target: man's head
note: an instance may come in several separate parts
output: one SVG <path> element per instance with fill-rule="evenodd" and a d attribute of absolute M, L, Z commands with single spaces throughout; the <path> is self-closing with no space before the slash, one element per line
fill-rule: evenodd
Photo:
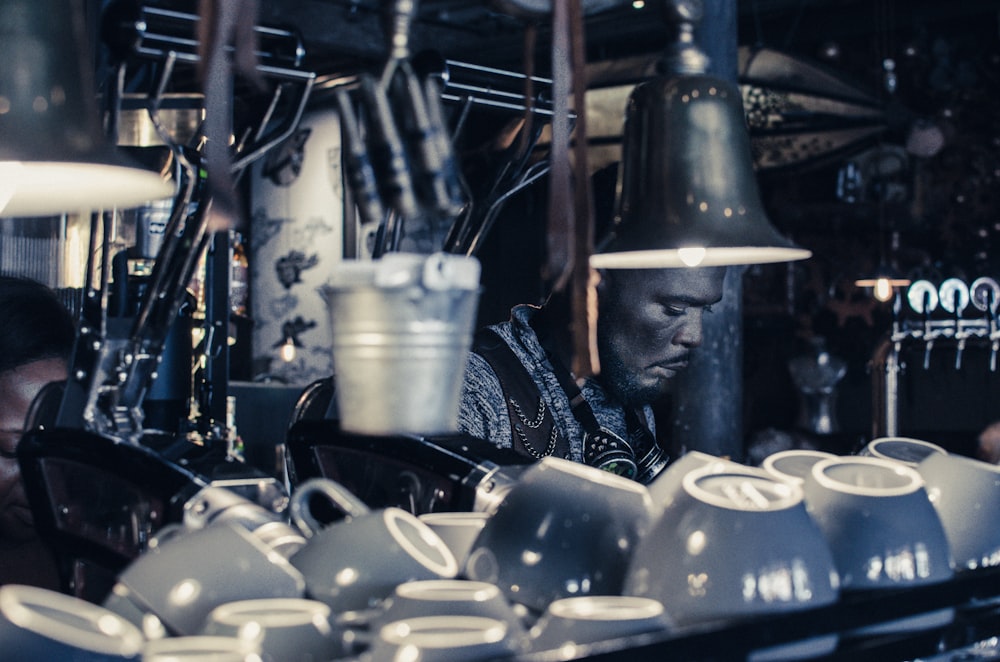
<path fill-rule="evenodd" d="M 75 339 L 75 325 L 70 313 L 46 286 L 31 281 L 8 277 L 0 277 L 0 355 L 0 540 L 23 539 L 33 536 L 33 525 L 17 462 L 12 456 L 26 423 L 26 416 L 35 397 L 48 382 L 66 379 L 67 364 Z"/>
<path fill-rule="evenodd" d="M 635 406 L 651 403 L 666 393 L 669 379 L 686 367 L 691 350 L 702 344 L 702 316 L 710 306 L 721 300 L 726 269 L 722 267 L 709 268 L 610 270 L 602 272 L 598 290 L 599 313 L 597 325 L 597 336 L 602 384 L 624 403 Z"/>

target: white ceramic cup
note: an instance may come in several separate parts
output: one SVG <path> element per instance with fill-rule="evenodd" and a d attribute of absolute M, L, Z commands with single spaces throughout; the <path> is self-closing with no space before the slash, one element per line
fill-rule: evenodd
<path fill-rule="evenodd" d="M 733 467 L 739 467 L 744 466 L 731 460 L 699 451 L 688 451 L 669 465 L 647 486 L 655 505 L 660 506 L 671 501 L 682 488 L 684 476 L 691 471 L 709 466 L 718 471 Z"/>
<path fill-rule="evenodd" d="M 948 545 L 943 527 L 924 489 L 924 481 L 916 470 L 899 462 L 869 457 L 838 457 L 817 462 L 803 485 L 807 506 L 829 544 L 839 571 L 842 590 L 892 588 L 949 580 L 953 575 Z"/>
<path fill-rule="evenodd" d="M 774 453 L 766 457 L 761 464 L 761 468 L 768 473 L 780 479 L 792 482 L 801 485 L 809 474 L 814 464 L 822 460 L 838 457 L 835 454 L 819 450 L 803 449 L 791 449 Z"/>
<path fill-rule="evenodd" d="M 425 616 L 391 622 L 379 628 L 370 648 L 359 657 L 364 662 L 384 662 L 388 660 L 418 660 L 422 662 L 447 662 L 485 660 L 509 658 L 518 652 L 518 644 L 509 638 L 506 625 L 500 620 L 475 616 Z"/>
<path fill-rule="evenodd" d="M 483 512 L 466 512 L 437 512 L 425 513 L 418 516 L 421 520 L 440 536 L 455 556 L 461 574 L 464 570 L 465 563 L 476 539 L 484 527 L 491 514 Z"/>
<path fill-rule="evenodd" d="M 649 533 L 639 543 L 632 558 L 624 593 L 657 599 L 665 605 L 669 617 L 680 627 L 818 607 L 833 603 L 839 597 L 838 580 L 831 552 L 806 510 L 801 489 L 796 485 L 778 480 L 760 469 L 735 465 L 722 469 L 710 465 L 685 473 L 681 490 L 671 499 Z"/>
<path fill-rule="evenodd" d="M 858 455 L 896 461 L 914 467 L 931 454 L 944 454 L 948 452 L 942 447 L 929 441 L 906 437 L 893 436 L 875 438 L 868 442 Z"/>
<path fill-rule="evenodd" d="M 817 462 L 802 485 L 809 511 L 830 546 L 840 576 L 842 591 L 900 588 L 944 582 L 953 577 L 953 563 L 945 531 L 924 487 L 924 481 L 916 470 L 902 462 L 871 457 L 854 456 L 829 459 Z M 866 627 L 846 634 L 855 636 L 931 628 L 946 625 L 954 618 L 954 609 L 943 609 Z"/>
<path fill-rule="evenodd" d="M 916 467 L 925 482 L 925 488 L 945 530 L 957 570 L 971 570 L 1000 564 L 1000 466 L 956 454 L 931 454 Z"/>
<path fill-rule="evenodd" d="M 263 662 L 258 649 L 247 641 L 231 637 L 194 635 L 160 639 L 148 642 L 143 648 L 141 662 Z"/>
<path fill-rule="evenodd" d="M 554 457 L 546 457 L 530 467 L 518 478 L 485 525 L 474 545 L 466 564 L 465 573 L 468 578 L 498 584 L 510 600 L 540 612 L 553 600 L 576 595 L 620 593 L 629 561 L 635 546 L 649 528 L 657 512 L 645 487 L 633 481 L 593 467 Z"/>
<path fill-rule="evenodd" d="M 667 633 L 673 626 L 665 611 L 662 603 L 655 599 L 635 596 L 601 596 L 593 595 L 560 599 L 550 603 L 531 629 L 531 650 L 536 652 L 553 650 L 651 633 Z"/>
<path fill-rule="evenodd" d="M 454 556 L 442 539 L 416 516 L 399 508 L 391 507 L 335 522 L 311 536 L 305 546 L 290 557 L 289 562 L 305 576 L 308 595 L 329 605 L 334 612 L 365 610 L 377 605 L 392 593 L 396 586 L 404 582 L 425 579 L 454 578 L 458 572 L 458 566 Z"/>
<path fill-rule="evenodd" d="M 137 659 L 144 643 L 143 635 L 134 625 L 106 609 L 78 598 L 42 588 L 23 585 L 11 584 L 0 588 L 0 658 L 12 660 L 72 660 L 76 662 L 111 662 Z"/>
<path fill-rule="evenodd" d="M 349 651 L 344 643 L 342 630 L 334 626 L 330 608 L 325 604 L 314 599 L 260 599 L 228 603 L 215 608 L 209 615 L 202 631 L 203 635 L 230 637 L 247 641 L 252 646 L 258 648 L 265 662 L 280 662 L 294 660 L 298 662 L 323 662 L 347 655 Z"/>
<path fill-rule="evenodd" d="M 199 530 L 178 532 L 165 540 L 153 542 L 148 550 L 124 569 L 105 604 L 111 611 L 123 606 L 131 610 L 155 615 L 172 635 L 194 635 L 198 633 L 210 611 L 221 604 L 242 600 L 262 598 L 300 598 L 304 596 L 305 584 L 302 574 L 288 563 L 282 555 L 269 548 L 254 535 L 239 525 L 221 522 Z"/>
<path fill-rule="evenodd" d="M 479 581 L 456 579 L 452 580 L 428 580 L 408 582 L 399 585 L 385 604 L 385 608 L 372 622 L 373 630 L 390 622 L 426 616 L 454 616 L 458 615 L 477 616 L 495 619 L 505 623 L 510 637 L 527 636 L 527 630 L 521 613 L 506 597 L 497 585 Z"/>

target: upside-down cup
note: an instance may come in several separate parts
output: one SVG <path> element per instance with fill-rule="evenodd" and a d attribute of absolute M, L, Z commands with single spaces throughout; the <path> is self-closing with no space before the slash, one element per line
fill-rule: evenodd
<path fill-rule="evenodd" d="M 589 466 L 554 457 L 546 457 L 526 470 L 505 496 L 478 536 L 466 563 L 465 574 L 470 579 L 498 584 L 511 601 L 540 613 L 554 600 L 586 594 L 620 594 L 630 558 L 636 545 L 649 528 L 657 512 L 645 487 L 629 479 Z"/>
<path fill-rule="evenodd" d="M 680 627 L 737 621 L 741 619 L 819 607 L 835 602 L 839 596 L 839 580 L 831 552 L 805 507 L 801 487 L 774 478 L 759 469 L 734 465 L 722 468 L 708 465 L 685 474 L 681 489 L 663 507 L 663 513 L 640 543 L 632 557 L 624 593 L 656 599 L 663 603 L 671 620 Z M 809 649 L 814 656 L 828 653 L 837 645 L 836 635 L 814 638 Z"/>
<path fill-rule="evenodd" d="M 899 462 L 911 467 L 915 467 L 924 459 L 933 454 L 947 454 L 946 450 L 939 445 L 925 440 L 907 437 L 892 436 L 888 437 L 878 437 L 868 442 L 860 452 L 860 456 L 879 458 Z"/>
<path fill-rule="evenodd" d="M 957 571 L 968 571 L 1000 564 L 1000 466 L 956 454 L 931 454 L 916 467 L 925 482 L 925 488 L 945 530 Z"/>
<path fill-rule="evenodd" d="M 924 481 L 916 470 L 901 462 L 870 457 L 838 457 L 817 462 L 803 484 L 807 506 L 832 551 L 844 592 L 905 588 L 945 582 L 953 577 L 953 564 L 948 542 L 942 523 L 924 488 Z M 954 616 L 954 609 L 943 609 L 861 628 L 851 634 L 864 635 L 941 627 L 950 623 Z"/>
<path fill-rule="evenodd" d="M 6 660 L 68 660 L 84 662 L 119 662 L 138 659 L 145 640 L 139 629 L 113 612 L 75 597 L 38 587 L 12 584 L 0 587 L 0 657 Z"/>
<path fill-rule="evenodd" d="M 771 454 L 762 461 L 761 468 L 768 473 L 780 479 L 792 482 L 801 486 L 806 478 L 811 472 L 813 466 L 821 460 L 837 457 L 835 454 L 819 450 L 803 449 L 789 449 Z"/>

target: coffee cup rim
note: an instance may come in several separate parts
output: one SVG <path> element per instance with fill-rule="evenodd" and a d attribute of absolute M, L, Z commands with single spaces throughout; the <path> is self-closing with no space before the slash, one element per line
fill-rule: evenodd
<path fill-rule="evenodd" d="M 235 652 L 248 655 L 259 652 L 259 647 L 244 639 L 226 636 L 198 634 L 194 635 L 157 639 L 146 641 L 143 650 L 143 655 L 177 652 L 201 652 L 224 653 Z"/>
<path fill-rule="evenodd" d="M 575 596 L 556 600 L 549 604 L 546 610 L 549 616 L 575 620 L 609 621 L 614 620 L 625 621 L 660 617 L 666 612 L 662 602 L 653 598 L 642 596 L 612 595 L 591 595 L 589 596 Z"/>
<path fill-rule="evenodd" d="M 110 654 L 128 657 L 140 654 L 146 639 L 137 627 L 113 612 L 79 599 L 43 588 L 26 585 L 7 585 L 0 588 L 0 613 L 14 625 L 66 645 L 101 654 Z M 32 608 L 28 604 L 38 605 L 50 610 L 66 613 L 73 617 L 93 624 L 94 631 L 73 628 L 78 637 L 74 642 L 66 636 L 67 624 L 49 616 L 43 611 Z M 119 629 L 119 635 L 112 635 L 108 630 L 108 621 L 113 621 Z"/>
<path fill-rule="evenodd" d="M 449 511 L 447 512 L 432 512 L 419 514 L 417 518 L 426 523 L 441 526 L 457 526 L 470 524 L 477 525 L 483 525 L 491 517 L 488 513 L 477 511 Z"/>
<path fill-rule="evenodd" d="M 241 625 L 244 619 L 234 618 L 237 614 L 246 613 L 240 610 L 249 610 L 253 612 L 253 618 L 266 626 L 279 627 L 314 622 L 317 616 L 329 620 L 332 616 L 332 610 L 325 603 L 315 600 L 303 598 L 261 598 L 229 602 L 215 607 L 209 615 L 208 620 L 231 625 Z"/>
<path fill-rule="evenodd" d="M 378 636 L 391 644 L 402 644 L 404 639 L 419 648 L 446 648 L 499 643 L 508 635 L 508 625 L 499 619 L 478 616 L 458 615 L 445 616 L 420 616 L 393 621 L 380 627 Z M 413 629 L 419 626 L 433 629 L 450 630 L 446 639 L 438 633 L 429 633 Z M 405 634 L 397 635 L 396 631 L 404 626 L 409 630 Z M 467 627 L 467 631 L 458 631 L 457 628 L 463 625 Z"/>
<path fill-rule="evenodd" d="M 458 563 L 454 555 L 436 532 L 427 524 L 411 513 L 400 508 L 390 507 L 382 511 L 381 516 L 390 534 L 403 549 L 414 559 L 423 566 L 442 577 L 453 577 L 459 573 Z M 436 560 L 415 545 L 402 529 L 400 524 L 404 521 L 418 530 L 423 538 L 437 551 L 441 558 L 442 562 Z"/>
<path fill-rule="evenodd" d="M 451 600 L 457 597 L 468 598 L 475 601 L 482 602 L 503 595 L 498 585 L 488 582 L 474 580 L 452 579 L 432 579 L 406 582 L 397 585 L 394 594 L 401 598 L 412 599 L 439 600 Z"/>
<path fill-rule="evenodd" d="M 883 436 L 872 439 L 865 445 L 865 449 L 874 457 L 891 460 L 908 464 L 916 464 L 903 459 L 896 458 L 886 454 L 878 448 L 886 443 L 902 443 L 913 446 L 923 447 L 929 451 L 929 454 L 948 454 L 947 450 L 941 446 L 932 442 L 925 440 L 916 438 L 901 436 Z"/>
<path fill-rule="evenodd" d="M 682 479 L 683 490 L 693 498 L 712 506 L 734 511 L 747 512 L 775 512 L 795 507 L 803 501 L 803 493 L 801 488 L 792 482 L 779 480 L 761 470 L 748 467 L 727 467 L 721 470 L 717 467 L 705 466 L 693 470 L 685 474 Z M 721 479 L 729 476 L 736 476 L 756 479 L 773 487 L 777 498 L 773 501 L 769 499 L 760 507 L 743 506 L 731 499 L 721 497 L 701 487 L 698 483 L 703 478 Z M 744 492 L 742 495 L 753 501 L 753 493 Z M 786 490 L 788 494 L 779 494 Z"/>
<path fill-rule="evenodd" d="M 827 459 L 838 457 L 833 453 L 816 449 L 788 449 L 773 453 L 763 459 L 761 466 L 764 470 L 782 479 L 790 481 L 801 485 L 804 480 L 804 477 L 788 473 L 776 466 L 779 461 L 791 457 L 803 457 L 805 456 L 817 458 L 817 462 Z"/>
<path fill-rule="evenodd" d="M 885 497 L 909 495 L 922 489 L 925 483 L 921 475 L 913 468 L 901 462 L 875 457 L 851 456 L 849 457 L 836 457 L 820 461 L 813 466 L 811 476 L 820 486 L 833 491 L 861 496 L 876 497 Z M 828 475 L 827 471 L 832 467 L 841 467 L 850 464 L 855 464 L 875 467 L 898 475 L 906 479 L 905 483 L 896 487 L 873 487 L 856 485 L 837 480 Z"/>

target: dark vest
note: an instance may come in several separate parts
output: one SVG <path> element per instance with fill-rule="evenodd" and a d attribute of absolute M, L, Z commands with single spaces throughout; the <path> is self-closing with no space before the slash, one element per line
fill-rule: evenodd
<path fill-rule="evenodd" d="M 486 360 L 497 376 L 503 391 L 511 426 L 513 447 L 517 452 L 537 460 L 549 455 L 569 457 L 569 444 L 558 431 L 551 411 L 542 398 L 539 389 L 526 369 L 502 337 L 490 329 L 484 328 L 476 332 L 471 350 Z"/>

